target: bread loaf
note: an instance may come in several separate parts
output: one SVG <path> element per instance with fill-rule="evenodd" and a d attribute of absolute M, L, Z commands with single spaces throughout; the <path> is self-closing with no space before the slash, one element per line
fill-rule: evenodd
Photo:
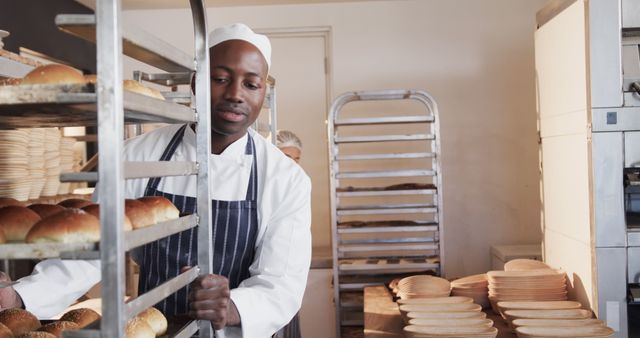
<path fill-rule="evenodd" d="M 17 336 L 17 338 L 57 338 L 56 336 L 48 332 L 38 331 L 31 331 Z"/>
<path fill-rule="evenodd" d="M 0 197 L 0 208 L 7 206 L 12 206 L 10 205 L 19 206 L 23 206 L 22 202 L 19 201 L 13 198 L 7 197 Z"/>
<path fill-rule="evenodd" d="M 4 233 L 6 241 L 11 242 L 23 242 L 27 234 L 30 230 L 41 218 L 37 213 L 26 207 L 18 206 L 8 206 L 0 209 L 0 230 Z"/>
<path fill-rule="evenodd" d="M 153 88 L 147 87 L 141 84 L 140 82 L 132 80 L 124 80 L 123 85 L 124 89 L 133 92 L 143 95 L 156 98 L 156 99 L 165 100 L 161 93 L 157 90 Z"/>
<path fill-rule="evenodd" d="M 80 209 L 71 208 L 51 216 L 35 224 L 26 236 L 26 243 L 60 242 L 63 243 L 80 243 L 97 242 L 100 238 L 100 233 L 99 220 L 94 216 Z"/>
<path fill-rule="evenodd" d="M 168 199 L 162 196 L 147 196 L 137 199 L 150 207 L 155 216 L 156 222 L 162 222 L 179 218 L 179 211 L 172 202 Z"/>
<path fill-rule="evenodd" d="M 0 311 L 0 322 L 10 329 L 15 337 L 19 336 L 25 333 L 38 329 L 41 325 L 38 319 L 34 315 L 27 311 L 23 309 L 15 308 L 11 308 Z"/>
<path fill-rule="evenodd" d="M 94 203 L 88 200 L 75 198 L 70 198 L 72 199 L 67 199 L 58 203 L 58 205 L 59 205 L 66 208 L 82 208 L 89 205 L 94 204 Z"/>
<path fill-rule="evenodd" d="M 0 338 L 14 338 L 14 336 L 11 330 L 5 325 L 1 323 L 0 324 Z"/>
<path fill-rule="evenodd" d="M 62 331 L 69 330 L 76 330 L 80 329 L 80 326 L 74 322 L 68 321 L 57 321 L 44 325 L 37 331 L 49 332 L 48 333 L 52 334 L 58 338 L 60 338 L 62 334 Z"/>
<path fill-rule="evenodd" d="M 67 312 L 62 316 L 61 315 L 60 321 L 68 321 L 73 322 L 79 326 L 79 328 L 83 328 L 87 326 L 102 317 L 95 311 L 91 309 L 87 308 L 80 308 L 78 309 L 71 310 Z"/>
<path fill-rule="evenodd" d="M 144 203 L 136 200 L 130 199 L 125 200 L 125 213 L 130 220 L 132 224 L 133 229 L 143 228 L 156 223 L 155 217 L 153 211 Z"/>
<path fill-rule="evenodd" d="M 59 206 L 61 205 L 51 204 L 32 204 L 27 207 L 35 212 L 43 219 L 60 212 L 65 210 L 65 207 Z"/>
<path fill-rule="evenodd" d="M 142 319 L 146 321 L 153 330 L 156 336 L 160 336 L 165 334 L 167 330 L 168 323 L 166 317 L 162 314 L 163 313 L 154 307 L 152 307 L 147 309 L 140 313 L 137 317 Z"/>
<path fill-rule="evenodd" d="M 22 78 L 22 84 L 81 84 L 85 82 L 84 78 L 81 72 L 75 68 L 60 64 L 50 64 L 37 67 Z"/>
<path fill-rule="evenodd" d="M 82 208 L 83 210 L 99 219 L 99 212 L 100 206 L 96 204 L 93 204 Z M 130 220 L 125 214 L 124 217 L 123 231 L 128 231 L 132 230 L 132 225 Z"/>
<path fill-rule="evenodd" d="M 128 322 L 125 329 L 125 334 L 126 338 L 155 338 L 155 332 L 147 322 L 139 317 L 135 317 Z"/>

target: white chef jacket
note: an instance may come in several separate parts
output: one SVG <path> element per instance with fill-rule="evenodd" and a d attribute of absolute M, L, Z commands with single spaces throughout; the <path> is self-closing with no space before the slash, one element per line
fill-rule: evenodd
<path fill-rule="evenodd" d="M 218 333 L 227 337 L 268 337 L 286 324 L 300 308 L 311 260 L 310 207 L 311 182 L 309 178 L 300 167 L 259 134 L 249 129 L 255 143 L 258 173 L 258 233 L 255 246 L 255 258 L 249 269 L 251 277 L 241 282 L 239 286 L 231 291 L 231 297 L 239 312 L 241 319 L 241 327 L 229 327 Z M 66 261 L 51 259 L 38 264 L 31 275 L 21 279 L 15 288 L 22 298 L 25 308 L 41 318 L 46 318 L 61 312 L 100 280 L 100 261 Z M 246 135 L 229 146 L 219 155 L 211 154 L 211 177 L 212 198 L 216 200 L 245 200 L 253 158 L 244 154 L 248 136 Z M 158 161 L 171 138 L 181 125 L 170 125 L 129 140 L 125 144 L 124 159 L 130 161 Z M 196 197 L 196 176 L 162 178 L 157 190 L 168 193 Z M 171 160 L 177 161 L 195 161 L 195 132 L 190 128 L 186 128 L 184 137 Z M 143 195 L 148 179 L 136 179 L 126 181 L 125 193 L 128 198 L 137 198 Z"/>

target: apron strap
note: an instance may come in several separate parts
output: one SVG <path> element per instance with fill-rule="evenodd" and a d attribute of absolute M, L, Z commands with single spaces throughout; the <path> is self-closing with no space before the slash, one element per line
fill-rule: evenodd
<path fill-rule="evenodd" d="M 255 148 L 255 144 L 253 139 L 249 132 L 247 132 L 248 138 L 246 148 L 245 155 L 253 155 L 252 163 L 252 167 L 249 180 L 249 183 L 245 200 L 248 201 L 256 201 L 257 199 L 258 180 L 257 169 L 257 160 Z"/>
<path fill-rule="evenodd" d="M 187 125 L 185 124 L 178 129 L 171 139 L 164 151 L 159 161 L 166 161 L 170 160 L 183 138 Z M 159 183 L 162 177 L 154 177 L 149 179 L 147 186 L 146 185 L 144 196 L 150 196 L 152 190 L 156 190 Z"/>

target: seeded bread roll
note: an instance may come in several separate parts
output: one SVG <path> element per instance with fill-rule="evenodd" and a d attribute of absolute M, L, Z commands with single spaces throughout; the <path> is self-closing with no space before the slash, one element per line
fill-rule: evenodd
<path fill-rule="evenodd" d="M 22 84 L 80 84 L 85 82 L 82 73 L 78 70 L 72 67 L 60 64 L 50 64 L 38 67 L 37 67 L 22 78 Z"/>
<path fill-rule="evenodd" d="M 88 200 L 75 198 L 70 198 L 72 199 L 67 199 L 58 203 L 58 205 L 59 205 L 66 208 L 82 208 L 89 205 L 94 204 L 94 203 Z"/>
<path fill-rule="evenodd" d="M 31 331 L 17 336 L 17 338 L 57 338 L 56 336 L 48 332 L 38 331 Z"/>
<path fill-rule="evenodd" d="M 172 202 L 168 199 L 164 197 L 160 196 L 145 196 L 137 200 L 142 202 L 152 209 L 155 216 L 156 222 L 162 222 L 177 219 L 179 218 L 179 211 Z"/>
<path fill-rule="evenodd" d="M 124 89 L 130 91 L 143 95 L 152 97 L 161 100 L 165 100 L 161 93 L 157 90 L 153 88 L 147 87 L 137 81 L 133 80 L 124 80 L 123 85 Z"/>
<path fill-rule="evenodd" d="M 144 320 L 140 318 L 136 317 L 128 322 L 125 329 L 125 334 L 126 338 L 155 338 L 156 336 L 154 331 L 148 323 Z"/>
<path fill-rule="evenodd" d="M 33 204 L 28 206 L 28 208 L 32 210 L 38 214 L 42 219 L 47 218 L 47 217 L 58 213 L 65 210 L 65 207 L 59 205 L 53 204 Z"/>
<path fill-rule="evenodd" d="M 99 220 L 94 216 L 80 209 L 70 208 L 36 223 L 26 236 L 26 243 L 33 243 L 55 242 L 66 243 L 86 243 L 99 241 L 100 237 L 100 231 Z"/>
<path fill-rule="evenodd" d="M 99 214 L 100 206 L 97 204 L 93 204 L 82 208 L 82 210 L 83 210 L 99 219 Z M 128 231 L 132 230 L 132 225 L 130 220 L 125 214 L 124 217 L 123 231 Z"/>
<path fill-rule="evenodd" d="M 154 307 L 150 307 L 139 314 L 137 317 L 142 319 L 146 321 L 153 330 L 156 336 L 160 336 L 165 334 L 167 330 L 168 323 L 166 317 L 159 310 Z"/>
<path fill-rule="evenodd" d="M 78 309 L 71 310 L 65 313 L 60 319 L 60 321 L 68 321 L 73 322 L 81 328 L 85 327 L 102 317 L 95 311 L 91 309 L 87 308 L 80 308 Z"/>
<path fill-rule="evenodd" d="M 10 329 L 14 336 L 19 336 L 25 333 L 38 329 L 41 325 L 38 319 L 34 315 L 27 311 L 23 309 L 15 308 L 11 308 L 0 311 L 0 322 Z"/>
<path fill-rule="evenodd" d="M 125 213 L 129 218 L 132 224 L 133 229 L 137 229 L 149 226 L 157 223 L 155 217 L 154 213 L 151 208 L 144 203 L 136 200 L 130 199 L 125 200 Z"/>
<path fill-rule="evenodd" d="M 71 330 L 76 330 L 80 329 L 80 326 L 74 322 L 68 321 L 57 321 L 44 325 L 37 331 L 49 332 L 48 333 L 52 334 L 58 338 L 62 336 L 62 331 Z"/>
<path fill-rule="evenodd" d="M 37 213 L 26 207 L 18 206 L 8 206 L 0 209 L 0 230 L 4 233 L 6 241 L 11 242 L 24 242 L 27 235 L 30 230 L 37 222 L 41 220 L 40 216 Z"/>
<path fill-rule="evenodd" d="M 11 330 L 5 325 L 1 323 L 0 324 L 0 338 L 14 338 L 14 336 Z"/>

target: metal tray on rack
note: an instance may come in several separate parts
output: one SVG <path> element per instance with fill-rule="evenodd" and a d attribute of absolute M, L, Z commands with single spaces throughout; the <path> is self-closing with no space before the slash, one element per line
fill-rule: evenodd
<path fill-rule="evenodd" d="M 97 124 L 96 101 L 95 86 L 88 84 L 74 84 L 72 85 L 25 85 L 0 87 L 0 128 L 23 128 L 73 126 L 88 126 Z M 128 123 L 155 122 L 176 123 L 184 123 L 196 121 L 195 113 L 193 109 L 182 105 L 149 97 L 135 93 L 124 91 L 123 96 L 124 100 L 125 120 Z"/>

